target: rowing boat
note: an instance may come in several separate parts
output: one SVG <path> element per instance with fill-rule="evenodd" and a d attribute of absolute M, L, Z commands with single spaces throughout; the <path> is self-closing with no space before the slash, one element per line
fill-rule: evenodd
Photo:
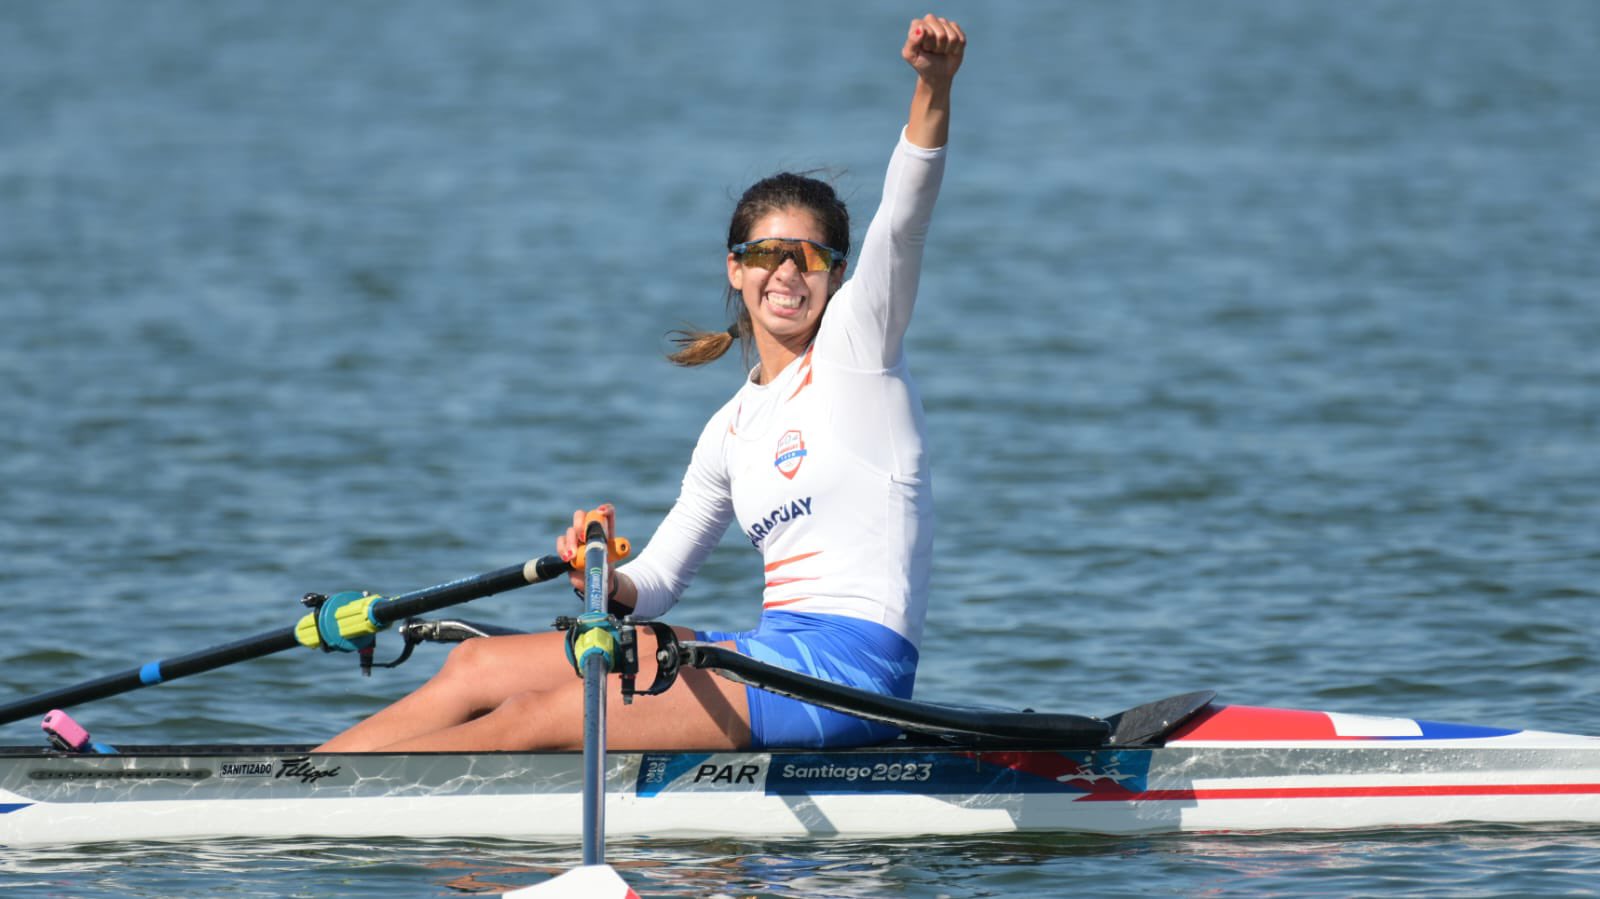
<path fill-rule="evenodd" d="M 605 830 L 611 838 L 682 836 L 852 837 L 1040 831 L 1116 834 L 1209 831 L 1238 832 L 1431 826 L 1456 822 L 1600 824 L 1600 737 L 1235 705 L 1203 703 L 1167 733 L 1126 746 L 1113 739 L 1093 747 L 1029 745 L 1026 741 L 955 741 L 915 735 L 878 747 L 823 751 L 610 753 L 605 766 Z M 106 841 L 295 836 L 500 838 L 574 843 L 580 835 L 584 772 L 581 752 L 313 755 L 306 746 L 122 746 L 117 754 L 80 754 L 21 747 L 0 748 L 0 845 L 15 846 Z"/>
<path fill-rule="evenodd" d="M 1042 831 L 1114 834 L 1213 831 L 1343 830 L 1441 825 L 1451 822 L 1600 825 L 1600 737 L 1216 703 L 1209 690 L 1170 697 L 1106 717 L 980 709 L 889 697 L 800 675 L 713 644 L 678 639 L 664 625 L 604 615 L 605 567 L 594 561 L 585 580 L 588 615 L 561 620 L 575 666 L 618 674 L 625 699 L 668 690 L 682 666 L 697 667 L 782 695 L 895 726 L 905 735 L 881 746 L 825 750 L 604 752 L 603 730 L 586 738 L 586 752 L 312 753 L 308 745 L 119 746 L 100 753 L 84 731 L 58 748 L 0 747 L 0 846 L 25 846 L 120 841 L 298 837 L 502 838 L 585 843 L 584 864 L 574 875 L 603 874 L 603 837 L 684 836 L 850 837 Z M 312 610 L 298 624 L 0 705 L 0 724 L 300 646 L 355 651 L 369 671 L 374 634 L 401 619 L 406 648 L 390 666 L 404 661 L 415 642 L 470 639 L 490 632 L 469 622 L 430 622 L 415 615 L 566 575 L 570 562 L 548 557 L 390 598 L 356 592 L 306 596 Z M 645 690 L 635 686 L 638 628 L 655 631 L 657 675 Z M 617 551 L 591 526 L 586 556 L 597 561 Z M 604 721 L 603 707 L 586 699 L 586 721 Z"/>

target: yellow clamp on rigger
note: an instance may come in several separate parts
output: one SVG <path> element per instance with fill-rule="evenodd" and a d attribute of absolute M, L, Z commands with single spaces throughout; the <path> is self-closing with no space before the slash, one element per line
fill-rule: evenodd
<path fill-rule="evenodd" d="M 371 637 L 382 628 L 371 619 L 371 607 L 383 596 L 363 591 L 345 591 L 319 600 L 311 613 L 304 616 L 296 625 L 295 638 L 304 646 L 330 650 L 357 651 L 371 644 Z"/>
<path fill-rule="evenodd" d="M 590 654 L 597 652 L 601 654 L 607 670 L 615 668 L 617 637 L 615 621 L 605 613 L 591 612 L 578 617 L 567 633 L 565 644 L 568 661 L 572 664 L 576 673 L 581 677 L 584 673 L 585 663 Z"/>
<path fill-rule="evenodd" d="M 322 646 L 316 623 L 316 613 L 308 613 L 298 622 L 295 631 L 295 635 L 298 642 L 308 647 L 315 648 Z"/>

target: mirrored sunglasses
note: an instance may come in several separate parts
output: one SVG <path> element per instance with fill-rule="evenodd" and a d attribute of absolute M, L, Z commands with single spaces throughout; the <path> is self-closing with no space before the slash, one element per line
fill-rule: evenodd
<path fill-rule="evenodd" d="M 826 246 L 809 240 L 781 238 L 764 238 L 735 245 L 730 250 L 744 265 L 773 271 L 781 266 L 785 259 L 794 259 L 797 266 L 802 272 L 817 272 L 828 271 L 845 261 L 845 254 Z"/>

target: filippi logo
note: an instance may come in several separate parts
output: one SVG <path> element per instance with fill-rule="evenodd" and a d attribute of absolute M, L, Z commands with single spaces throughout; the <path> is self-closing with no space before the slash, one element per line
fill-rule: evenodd
<path fill-rule="evenodd" d="M 801 432 L 797 430 L 788 430 L 779 438 L 775 455 L 775 466 L 782 475 L 791 480 L 796 476 L 807 454 Z"/>
<path fill-rule="evenodd" d="M 337 776 L 342 769 L 342 765 L 329 768 L 318 768 L 308 755 L 278 760 L 281 766 L 275 775 L 275 779 L 298 779 L 301 783 L 314 784 L 322 779 Z"/>

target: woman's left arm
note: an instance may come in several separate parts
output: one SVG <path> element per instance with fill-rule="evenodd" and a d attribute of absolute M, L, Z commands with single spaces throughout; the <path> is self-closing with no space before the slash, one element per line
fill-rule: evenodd
<path fill-rule="evenodd" d="M 917 146 L 930 149 L 943 147 L 948 142 L 951 86 L 955 75 L 962 64 L 967 37 L 957 23 L 930 14 L 911 23 L 901 55 L 918 74 L 906 132 L 907 139 Z"/>

